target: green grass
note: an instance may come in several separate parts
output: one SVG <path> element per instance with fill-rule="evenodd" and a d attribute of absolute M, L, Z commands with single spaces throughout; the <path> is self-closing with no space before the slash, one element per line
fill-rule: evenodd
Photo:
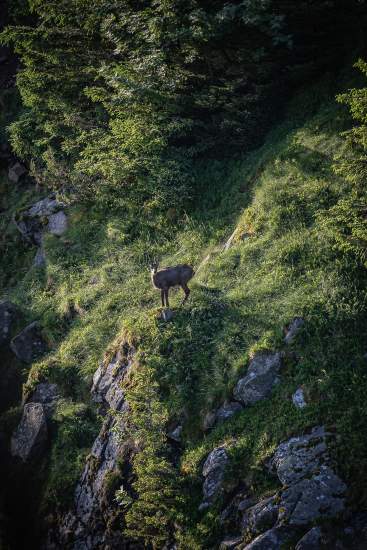
<path fill-rule="evenodd" d="M 157 423 L 152 427 L 152 436 L 165 428 L 166 418 L 183 423 L 183 456 L 175 475 L 179 498 L 174 506 L 182 526 L 178 536 L 180 548 L 212 548 L 219 539 L 218 507 L 206 512 L 196 512 L 201 496 L 201 464 L 208 452 L 217 445 L 226 444 L 232 461 L 227 477 L 229 488 L 244 480 L 259 494 L 274 486 L 262 467 L 279 441 L 318 423 L 324 423 L 338 435 L 332 448 L 341 475 L 347 480 L 353 505 L 365 501 L 367 496 L 367 444 L 363 435 L 367 419 L 365 396 L 367 389 L 365 346 L 367 333 L 366 308 L 366 269 L 357 257 L 334 249 L 331 235 L 324 230 L 323 220 L 330 208 L 348 192 L 348 184 L 333 171 L 334 159 L 343 151 L 344 143 L 340 133 L 352 124 L 345 110 L 333 100 L 338 90 L 327 77 L 321 84 L 298 96 L 290 107 L 284 123 L 272 131 L 263 147 L 239 160 L 206 162 L 197 167 L 197 210 L 168 226 L 158 219 L 156 227 L 133 237 L 133 221 L 115 213 L 74 205 L 69 208 L 70 230 L 61 238 L 48 236 L 45 243 L 48 262 L 46 272 L 32 268 L 18 272 L 16 281 L 5 289 L 10 298 L 22 305 L 30 319 L 40 318 L 52 349 L 49 355 L 31 368 L 28 387 L 44 377 L 60 383 L 66 400 L 60 407 L 48 469 L 49 475 L 44 492 L 44 508 L 64 501 L 82 466 L 90 441 L 79 440 L 79 428 L 92 435 L 100 424 L 88 408 L 83 421 L 77 412 L 87 398 L 91 378 L 107 347 L 121 334 L 128 334 L 139 343 L 138 384 L 126 390 L 135 403 L 145 401 L 144 375 L 157 384 L 157 390 L 148 399 L 160 401 Z M 296 316 L 303 316 L 306 323 L 296 342 L 287 349 L 282 381 L 270 398 L 246 410 L 204 435 L 203 416 L 230 396 L 235 383 L 246 370 L 248 359 L 257 349 L 284 350 L 282 328 Z M 159 294 L 152 289 L 147 266 L 149 258 L 159 256 L 162 265 L 190 261 L 196 268 L 209 253 L 210 258 L 194 278 L 189 303 L 180 308 L 181 292 L 172 292 L 173 321 L 166 324 L 159 319 Z M 310 404 L 301 412 L 292 405 L 291 394 L 302 384 Z M 154 453 L 167 453 L 148 446 L 146 472 L 154 470 Z M 221 246 L 237 226 L 238 230 L 232 247 L 224 253 Z M 137 424 L 143 416 L 137 407 L 132 413 Z M 136 469 L 144 477 L 144 454 Z M 66 445 L 70 448 L 66 458 L 61 450 Z M 30 253 L 21 256 L 24 264 Z M 341 90 L 349 85 L 341 81 Z"/>

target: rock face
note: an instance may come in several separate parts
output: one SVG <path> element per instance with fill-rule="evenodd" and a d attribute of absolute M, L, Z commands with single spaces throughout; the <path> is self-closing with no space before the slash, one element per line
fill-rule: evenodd
<path fill-rule="evenodd" d="M 243 404 L 244 406 L 251 405 L 267 397 L 271 392 L 274 385 L 279 382 L 279 373 L 281 366 L 281 357 L 280 353 L 259 353 L 251 360 L 248 369 L 246 376 L 238 381 L 233 393 L 235 399 Z"/>
<path fill-rule="evenodd" d="M 293 438 L 286 442 L 279 445 L 275 453 L 270 466 L 277 474 L 280 481 L 287 486 L 281 496 L 281 508 L 282 512 L 279 517 L 280 521 L 299 526 L 309 524 L 316 519 L 336 517 L 344 508 L 344 495 L 347 487 L 334 472 L 329 463 L 326 445 L 326 433 L 323 427 L 316 427 L 309 435 Z"/>
<path fill-rule="evenodd" d="M 232 503 L 227 509 L 231 515 L 222 513 L 221 519 L 233 528 L 233 522 L 237 523 L 237 528 L 242 534 L 242 540 L 235 548 L 243 550 L 279 550 L 290 543 L 299 550 L 317 549 L 323 536 L 322 528 L 312 528 L 316 521 L 324 524 L 326 520 L 337 517 L 344 511 L 346 486 L 334 471 L 327 450 L 327 439 L 329 435 L 322 426 L 317 426 L 308 434 L 292 438 L 280 444 L 277 448 L 268 465 L 269 470 L 276 475 L 283 486 L 277 493 L 254 504 L 250 497 L 244 500 L 233 498 Z M 336 540 L 328 538 L 332 548 Z M 232 509 L 235 502 L 235 510 Z"/>
<path fill-rule="evenodd" d="M 50 532 L 46 546 L 47 550 L 66 548 L 77 550 L 95 550 L 103 548 L 118 548 L 122 550 L 131 546 L 124 540 L 121 533 L 122 511 L 118 507 L 114 498 L 114 491 L 109 496 L 108 485 L 114 477 L 117 481 L 116 489 L 123 483 L 118 463 L 126 459 L 126 455 L 135 452 L 133 445 L 119 438 L 116 428 L 124 429 L 124 418 L 117 413 L 128 412 L 128 407 L 121 384 L 128 373 L 132 364 L 134 350 L 130 349 L 126 355 L 126 350 L 118 352 L 107 365 L 101 365 L 95 372 L 92 389 L 92 398 L 101 405 L 101 409 L 106 416 L 100 432 L 94 443 L 75 492 L 74 508 L 59 520 L 57 531 Z"/>
<path fill-rule="evenodd" d="M 33 322 L 24 329 L 14 338 L 12 340 L 10 345 L 13 352 L 18 358 L 20 360 L 26 363 L 31 363 L 41 355 L 47 351 L 47 345 L 41 333 L 40 327 L 37 322 Z"/>
<path fill-rule="evenodd" d="M 44 450 L 47 440 L 47 429 L 46 418 L 43 406 L 39 403 L 29 403 L 24 406 L 23 415 L 20 423 L 13 435 L 11 441 L 11 453 L 13 457 L 18 457 L 25 462 L 38 457 Z"/>
<path fill-rule="evenodd" d="M 20 317 L 20 313 L 18 309 L 15 305 L 8 301 L 2 301 L 0 304 L 0 347 L 8 343 L 11 337 L 11 333 L 15 323 Z"/>
<path fill-rule="evenodd" d="M 47 418 L 51 417 L 58 400 L 60 399 L 59 390 L 57 384 L 46 382 L 44 382 L 37 385 L 35 389 L 32 393 L 27 400 L 28 403 L 40 403 L 43 407 L 43 409 Z"/>
<path fill-rule="evenodd" d="M 199 509 L 205 509 L 221 493 L 223 480 L 226 467 L 228 463 L 228 456 L 225 447 L 218 447 L 209 454 L 203 466 L 202 474 L 204 478 L 203 489 L 203 501 Z"/>

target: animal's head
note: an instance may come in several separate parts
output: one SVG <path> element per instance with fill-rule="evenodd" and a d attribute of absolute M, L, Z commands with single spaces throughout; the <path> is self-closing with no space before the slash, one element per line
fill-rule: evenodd
<path fill-rule="evenodd" d="M 152 274 L 154 274 L 156 273 L 158 269 L 159 263 L 157 260 L 152 260 L 149 265 L 149 268 Z"/>

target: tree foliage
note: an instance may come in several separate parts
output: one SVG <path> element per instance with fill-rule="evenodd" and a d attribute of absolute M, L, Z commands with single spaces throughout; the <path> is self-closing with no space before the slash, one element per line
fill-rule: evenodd
<path fill-rule="evenodd" d="M 126 208 L 156 210 L 170 207 L 187 208 L 195 187 L 193 163 L 198 157 L 210 158 L 247 150 L 257 145 L 294 84 L 337 62 L 351 39 L 355 42 L 365 16 L 364 2 L 340 0 L 316 2 L 309 0 L 294 3 L 284 0 L 238 0 L 233 2 L 198 0 L 97 0 L 92 3 L 85 0 L 29 0 L 30 24 L 8 27 L 2 35 L 2 40 L 13 44 L 22 61 L 18 82 L 24 105 L 23 113 L 10 129 L 14 149 L 24 159 L 33 160 L 37 176 L 45 185 L 71 191 L 88 200 Z"/>

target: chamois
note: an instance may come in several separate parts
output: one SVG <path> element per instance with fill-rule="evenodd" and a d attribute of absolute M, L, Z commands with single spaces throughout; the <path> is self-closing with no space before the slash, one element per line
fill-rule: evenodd
<path fill-rule="evenodd" d="M 151 277 L 153 285 L 156 289 L 161 290 L 161 295 L 162 307 L 169 307 L 168 295 L 170 287 L 180 286 L 183 290 L 185 294 L 182 304 L 186 301 L 190 294 L 190 290 L 187 285 L 187 282 L 194 276 L 194 270 L 190 265 L 182 264 L 172 267 L 161 268 L 158 272 L 158 262 L 154 262 L 150 265 Z"/>

